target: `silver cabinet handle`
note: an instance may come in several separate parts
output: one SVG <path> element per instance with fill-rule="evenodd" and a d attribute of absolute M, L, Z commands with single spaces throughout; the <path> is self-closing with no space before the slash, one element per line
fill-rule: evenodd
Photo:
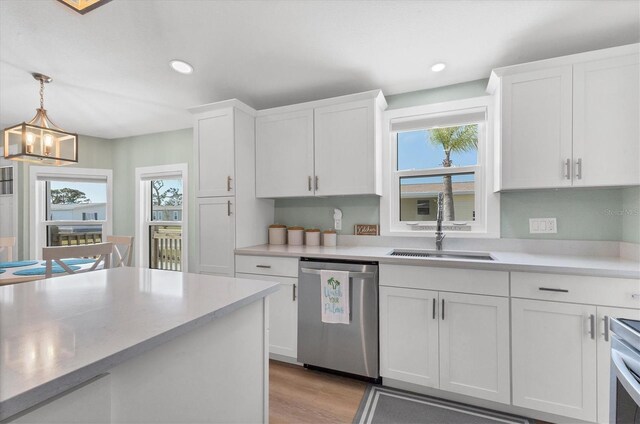
<path fill-rule="evenodd" d="M 631 295 L 632 299 L 634 299 L 636 300 L 640 299 L 640 293 L 635 293 Z"/>
<path fill-rule="evenodd" d="M 315 176 L 315 191 L 318 191 L 319 183 L 318 185 L 319 179 L 319 177 L 317 176 Z"/>
<path fill-rule="evenodd" d="M 589 317 L 590 329 L 589 331 L 591 340 L 592 339 L 595 340 L 595 316 L 596 315 L 592 314 Z"/>
<path fill-rule="evenodd" d="M 231 183 L 232 179 L 231 176 L 228 176 L 227 179 L 227 190 L 228 192 L 231 191 L 232 187 L 231 189 Z"/>
<path fill-rule="evenodd" d="M 442 320 L 446 319 L 445 318 L 445 299 L 442 299 L 442 312 L 441 310 L 442 316 Z"/>
<path fill-rule="evenodd" d="M 436 300 L 434 296 L 432 304 L 433 311 L 432 312 L 432 319 L 435 320 L 436 318 Z"/>
<path fill-rule="evenodd" d="M 308 176 L 308 191 L 312 191 L 312 177 L 310 176 Z"/>
<path fill-rule="evenodd" d="M 576 176 L 578 179 L 582 179 L 582 160 L 580 157 L 576 162 Z"/>
<path fill-rule="evenodd" d="M 257 268 L 261 268 L 270 269 L 271 267 L 271 265 L 256 265 Z"/>
<path fill-rule="evenodd" d="M 229 199 L 227 202 L 227 215 L 230 216 L 231 216 L 231 202 Z"/>
<path fill-rule="evenodd" d="M 610 317 L 608 316 L 604 316 L 603 320 L 604 322 L 604 333 L 603 331 L 604 339 L 607 343 L 608 342 L 610 338 L 610 331 L 609 327 L 610 323 Z"/>
<path fill-rule="evenodd" d="M 540 292 L 541 291 L 545 291 L 563 293 L 567 293 L 570 291 L 566 289 L 549 288 L 545 287 L 539 287 Z"/>
<path fill-rule="evenodd" d="M 292 300 L 295 301 L 296 301 L 297 296 L 296 293 L 296 284 L 293 284 L 292 287 L 293 288 L 292 293 Z"/>
<path fill-rule="evenodd" d="M 569 180 L 571 179 L 571 173 L 570 171 L 571 161 L 568 157 L 564 163 L 565 171 L 565 178 Z"/>

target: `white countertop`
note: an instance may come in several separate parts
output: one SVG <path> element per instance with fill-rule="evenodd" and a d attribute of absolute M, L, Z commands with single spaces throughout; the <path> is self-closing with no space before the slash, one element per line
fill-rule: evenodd
<path fill-rule="evenodd" d="M 325 247 L 320 246 L 260 245 L 251 247 L 236 249 L 235 253 L 239 255 L 253 255 L 291 257 L 313 257 L 317 258 L 371 261 L 387 264 L 397 264 L 442 267 L 532 272 L 554 273 L 636 279 L 640 278 L 640 263 L 634 261 L 612 257 L 597 257 L 562 255 L 549 255 L 511 252 L 489 251 L 494 260 L 489 261 L 458 259 L 430 258 L 395 257 L 388 256 L 394 247 L 348 246 Z"/>
<path fill-rule="evenodd" d="M 0 287 L 0 420 L 10 416 L 105 372 L 115 365 L 195 328 L 262 298 L 277 290 L 278 283 L 175 272 L 133 268 L 115 268 Z"/>

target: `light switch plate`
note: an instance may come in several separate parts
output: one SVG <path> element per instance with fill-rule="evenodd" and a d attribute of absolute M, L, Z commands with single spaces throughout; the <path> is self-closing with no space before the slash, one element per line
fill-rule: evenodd
<path fill-rule="evenodd" d="M 532 234 L 557 234 L 557 225 L 556 218 L 530 218 L 529 221 L 529 232 Z"/>

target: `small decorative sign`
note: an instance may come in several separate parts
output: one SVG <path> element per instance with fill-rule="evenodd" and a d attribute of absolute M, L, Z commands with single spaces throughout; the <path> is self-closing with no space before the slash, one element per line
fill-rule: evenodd
<path fill-rule="evenodd" d="M 355 235 L 371 235 L 375 236 L 379 235 L 379 227 L 378 225 L 368 224 L 356 224 L 355 227 Z"/>

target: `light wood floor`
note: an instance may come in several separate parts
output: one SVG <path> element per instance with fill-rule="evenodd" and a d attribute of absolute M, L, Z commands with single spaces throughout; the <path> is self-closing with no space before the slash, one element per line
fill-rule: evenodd
<path fill-rule="evenodd" d="M 292 365 L 271 360 L 270 365 L 269 396 L 270 394 L 269 417 L 271 424 L 292 423 L 352 423 L 367 385 L 365 382 L 307 369 L 300 366 Z"/>

